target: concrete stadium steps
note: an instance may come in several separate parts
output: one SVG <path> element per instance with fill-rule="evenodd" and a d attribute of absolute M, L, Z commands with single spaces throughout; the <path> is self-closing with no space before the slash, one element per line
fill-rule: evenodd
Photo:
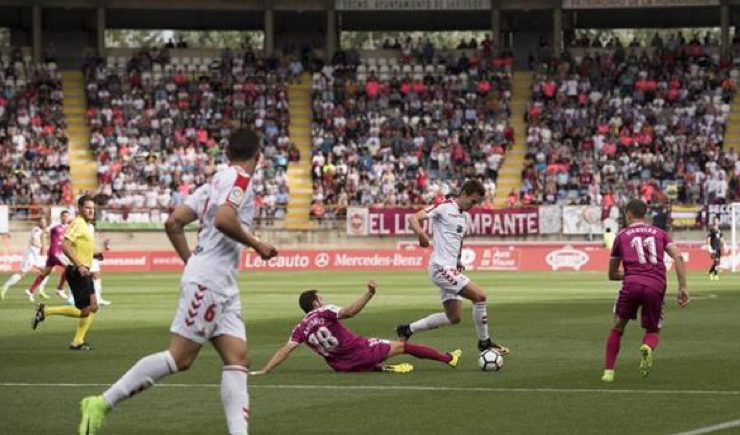
<path fill-rule="evenodd" d="M 724 148 L 728 150 L 730 147 L 734 147 L 736 150 L 740 149 L 740 98 L 736 98 L 731 105 L 731 111 L 727 122 L 725 134 L 725 141 Z"/>
<path fill-rule="evenodd" d="M 287 175 L 288 186 L 290 190 L 288 208 L 284 224 L 287 229 L 303 230 L 314 229 L 314 224 L 310 219 L 310 209 L 313 193 L 313 188 L 311 174 L 311 150 L 312 146 L 311 129 L 312 120 L 311 97 L 311 76 L 305 72 L 301 77 L 301 84 L 291 84 L 289 88 L 290 110 L 290 134 L 291 140 L 296 146 L 300 153 L 300 161 L 290 164 Z"/>
<path fill-rule="evenodd" d="M 494 199 L 494 206 L 498 208 L 505 207 L 507 196 L 513 188 L 517 192 L 521 187 L 521 177 L 526 151 L 526 124 L 524 120 L 524 114 L 528 103 L 531 97 L 531 86 L 534 75 L 530 72 L 515 72 L 513 78 L 511 107 L 512 115 L 509 121 L 514 130 L 515 140 L 511 149 L 506 153 L 504 162 L 499 169 L 499 173 L 496 185 L 496 195 Z"/>
<path fill-rule="evenodd" d="M 63 104 L 67 126 L 66 133 L 69 139 L 70 175 L 74 195 L 76 196 L 84 192 L 94 192 L 97 188 L 97 163 L 89 148 L 90 131 L 86 124 L 86 107 L 84 77 L 81 71 L 61 71 L 64 97 Z"/>

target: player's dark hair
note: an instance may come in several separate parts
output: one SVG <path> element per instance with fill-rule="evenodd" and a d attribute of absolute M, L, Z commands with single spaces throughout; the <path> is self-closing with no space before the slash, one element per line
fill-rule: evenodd
<path fill-rule="evenodd" d="M 625 208 L 625 212 L 629 213 L 635 218 L 640 219 L 644 218 L 647 212 L 647 207 L 646 203 L 638 199 L 634 199 L 629 201 Z"/>
<path fill-rule="evenodd" d="M 226 150 L 227 157 L 232 161 L 239 161 L 248 160 L 254 157 L 259 152 L 261 140 L 257 133 L 250 129 L 243 129 L 245 128 L 234 131 L 230 136 Z"/>
<path fill-rule="evenodd" d="M 460 190 L 460 194 L 464 194 L 469 196 L 477 193 L 481 196 L 485 196 L 485 189 L 482 183 L 477 179 L 468 179 L 462 186 Z"/>
<path fill-rule="evenodd" d="M 63 210 L 61 211 L 59 216 L 61 217 L 65 215 L 65 214 L 69 214 L 69 211 L 67 210 Z"/>
<path fill-rule="evenodd" d="M 95 203 L 95 199 L 90 195 L 85 194 L 80 197 L 77 202 L 78 207 L 80 208 L 84 207 L 84 204 L 89 201 Z"/>
<path fill-rule="evenodd" d="M 318 299 L 318 290 L 307 290 L 302 293 L 299 297 L 299 305 L 306 314 L 314 309 L 313 303 Z"/>

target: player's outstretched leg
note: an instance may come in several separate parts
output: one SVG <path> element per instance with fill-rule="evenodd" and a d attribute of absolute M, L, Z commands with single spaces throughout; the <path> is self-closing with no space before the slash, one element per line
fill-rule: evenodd
<path fill-rule="evenodd" d="M 641 354 L 640 371 L 643 377 L 647 377 L 651 372 L 653 364 L 653 354 L 659 343 L 659 332 L 648 332 L 646 329 L 640 349 Z"/>
<path fill-rule="evenodd" d="M 65 273 L 61 273 L 59 281 L 57 285 L 56 292 L 59 297 L 66 300 L 69 296 L 64 292 L 64 287 L 66 282 L 66 278 Z"/>
<path fill-rule="evenodd" d="M 49 295 L 45 293 L 45 287 L 49 279 L 49 275 L 40 275 L 44 277 L 43 278 L 38 286 L 38 294 L 44 299 L 49 299 Z"/>
<path fill-rule="evenodd" d="M 615 325 L 607 337 L 605 348 L 605 360 L 604 373 L 602 377 L 602 381 L 607 382 L 613 382 L 614 380 L 616 359 L 620 350 L 622 336 L 628 320 L 626 319 L 617 318 Z"/>
<path fill-rule="evenodd" d="M 400 341 L 390 341 L 390 349 L 386 358 L 389 358 L 401 354 L 407 354 L 422 359 L 428 359 L 438 361 L 446 364 L 451 367 L 456 368 L 462 353 L 460 349 L 446 353 L 442 353 L 431 347 L 424 345 Z"/>
<path fill-rule="evenodd" d="M 396 333 L 401 341 L 406 341 L 415 333 L 438 328 L 444 326 L 448 326 L 454 323 L 459 323 L 459 317 L 456 322 L 452 322 L 446 313 L 442 312 L 429 315 L 410 324 L 404 324 L 396 326 Z"/>
<path fill-rule="evenodd" d="M 460 292 L 461 296 L 469 300 L 473 303 L 472 310 L 472 318 L 478 339 L 478 347 L 480 351 L 491 349 L 496 351 L 503 356 L 507 355 L 511 352 L 507 347 L 494 343 L 491 339 L 489 333 L 487 311 L 487 297 L 485 291 L 475 283 L 470 280 Z"/>
<path fill-rule="evenodd" d="M 136 395 L 151 387 L 158 380 L 166 376 L 188 369 L 199 352 L 200 345 L 177 335 L 173 335 L 168 350 L 147 356 L 141 359 L 133 366 L 115 383 L 100 396 L 88 396 L 81 401 L 81 410 L 82 414 L 79 429 L 79 435 L 92 435 L 98 433 L 103 424 L 106 414 L 120 402 Z"/>
<path fill-rule="evenodd" d="M 385 364 L 377 366 L 377 370 L 390 373 L 401 374 L 409 374 L 414 370 L 414 366 L 410 364 L 406 363 L 401 363 L 399 364 Z"/>
<path fill-rule="evenodd" d="M 102 279 L 98 277 L 95 277 L 93 281 L 96 297 L 100 305 L 104 305 L 106 306 L 111 304 L 111 302 L 107 300 L 105 300 L 102 296 Z"/>
<path fill-rule="evenodd" d="M 23 274 L 19 273 L 15 273 L 9 277 L 3 285 L 1 290 L 0 291 L 0 299 L 4 299 L 9 289 L 23 278 Z"/>
<path fill-rule="evenodd" d="M 248 391 L 248 367 L 250 362 L 248 357 L 246 341 L 242 338 L 229 335 L 221 335 L 214 338 L 212 342 L 214 347 L 220 355 L 224 364 L 222 371 L 221 388 L 221 397 L 228 429 L 230 435 L 247 435 L 250 416 L 250 407 Z M 234 330 L 238 334 L 242 334 Z"/>

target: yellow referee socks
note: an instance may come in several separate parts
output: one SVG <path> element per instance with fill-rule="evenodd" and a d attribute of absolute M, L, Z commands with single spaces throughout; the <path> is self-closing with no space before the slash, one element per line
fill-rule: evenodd
<path fill-rule="evenodd" d="M 46 316 L 61 315 L 65 316 L 70 317 L 80 318 L 82 312 L 77 308 L 73 306 L 66 305 L 64 306 L 48 306 L 44 307 L 44 315 Z"/>
<path fill-rule="evenodd" d="M 93 322 L 95 315 L 91 313 L 88 317 L 82 318 L 78 321 L 78 323 L 76 331 L 72 345 L 76 346 L 84 343 L 86 334 L 88 330 Z"/>

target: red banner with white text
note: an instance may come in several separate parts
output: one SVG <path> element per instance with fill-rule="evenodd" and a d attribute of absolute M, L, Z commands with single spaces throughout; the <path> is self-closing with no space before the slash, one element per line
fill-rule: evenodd
<path fill-rule="evenodd" d="M 538 208 L 515 208 L 511 209 L 473 209 L 469 211 L 468 234 L 475 235 L 513 236 L 535 235 L 540 233 L 539 212 Z M 347 226 L 347 234 L 354 235 L 389 236 L 414 234 L 408 220 L 418 209 L 406 207 L 373 207 L 367 208 L 353 207 L 348 209 Z"/>
<path fill-rule="evenodd" d="M 487 271 L 607 271 L 610 251 L 595 243 L 514 243 L 510 244 L 471 242 L 464 247 L 461 260 L 468 270 Z M 281 250 L 279 256 L 268 261 L 261 260 L 254 252 L 248 251 L 243 254 L 240 264 L 240 270 L 279 271 L 356 271 L 398 270 L 421 271 L 426 269 L 431 250 L 419 248 L 414 242 L 399 243 L 398 249 L 337 249 L 315 250 Z M 102 272 L 140 272 L 181 271 L 184 265 L 173 251 L 114 251 L 106 253 Z M 689 270 L 704 271 L 709 268 L 711 261 L 709 254 L 700 244 L 679 244 Z M 0 254 L 0 273 L 19 271 L 24 257 L 21 253 Z M 722 258 L 721 269 L 730 269 L 732 260 L 740 267 L 740 251 L 734 257 L 729 252 Z M 672 261 L 666 257 L 666 262 L 670 269 Z"/>

